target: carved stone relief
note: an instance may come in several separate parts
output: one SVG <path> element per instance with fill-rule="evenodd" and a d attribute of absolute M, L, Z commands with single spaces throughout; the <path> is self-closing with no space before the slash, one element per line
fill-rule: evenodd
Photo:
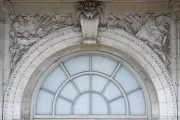
<path fill-rule="evenodd" d="M 11 21 L 10 19 L 11 25 L 11 29 L 10 33 L 11 43 L 10 47 L 11 59 L 11 67 L 12 69 L 21 57 L 31 46 L 37 42 L 42 38 L 51 33 L 63 27 L 65 27 L 69 25 L 72 25 L 72 18 L 71 14 L 67 15 L 63 15 L 65 16 L 57 15 L 15 15 L 10 15 Z"/>
<path fill-rule="evenodd" d="M 127 49 L 124 51 L 128 51 L 130 49 L 134 51 L 129 54 L 137 56 L 139 54 L 133 47 L 137 45 L 137 50 L 138 48 L 140 52 L 141 51 L 143 50 L 145 54 L 141 54 L 137 58 L 141 57 L 140 61 L 137 62 L 142 63 L 146 62 L 144 63 L 150 64 L 147 66 L 151 66 L 152 71 L 147 68 L 147 72 L 156 74 L 159 73 L 163 73 L 157 75 L 157 78 L 152 77 L 154 84 L 156 84 L 158 80 L 164 84 L 159 84 L 160 86 L 156 86 L 156 89 L 159 90 L 159 87 L 162 88 L 166 87 L 168 88 L 165 92 L 169 93 L 167 95 L 163 92 L 156 92 L 158 93 L 160 97 L 164 98 L 165 102 L 164 101 L 162 107 L 161 105 L 160 113 L 164 112 L 162 117 L 176 117 L 176 113 L 177 113 L 176 109 L 177 105 L 175 101 L 176 101 L 176 99 L 170 76 L 167 70 L 162 62 L 156 54 L 145 44 L 138 39 L 131 35 L 129 35 L 125 32 L 121 30 L 113 29 L 108 28 L 102 31 L 100 31 L 100 35 L 102 35 L 100 39 L 103 40 L 102 38 L 107 38 L 107 42 L 106 44 L 107 46 L 110 42 L 112 40 L 118 41 L 116 46 L 111 44 L 110 46 L 114 47 L 121 46 L 117 44 L 121 44 L 129 43 L 129 47 L 124 48 L 122 47 L 119 49 Z M 20 111 L 21 105 L 22 104 L 14 104 L 17 102 L 14 102 L 16 99 L 21 100 L 22 96 L 18 94 L 16 94 L 17 89 L 16 89 L 15 93 L 13 87 L 17 88 L 21 88 L 20 85 L 15 83 L 20 83 L 20 81 L 26 81 L 26 77 L 24 77 L 27 73 L 30 77 L 35 69 L 32 70 L 31 64 L 32 62 L 37 60 L 31 58 L 31 57 L 35 58 L 39 56 L 40 55 L 35 52 L 43 48 L 46 52 L 47 54 L 49 50 L 50 54 L 45 57 L 48 57 L 57 51 L 54 48 L 54 52 L 50 52 L 52 50 L 51 49 L 47 50 L 49 44 L 51 45 L 50 48 L 54 47 L 55 46 L 50 43 L 55 40 L 58 44 L 59 43 L 64 42 L 60 39 L 58 41 L 58 42 L 56 40 L 57 38 L 67 38 L 67 42 L 69 42 L 73 41 L 73 45 L 72 43 L 71 46 L 76 45 L 78 45 L 78 42 L 73 39 L 77 39 L 80 43 L 81 39 L 81 31 L 77 31 L 77 29 L 73 27 L 71 28 L 73 29 L 65 29 L 61 31 L 56 30 L 55 34 L 52 34 L 43 39 L 32 47 L 22 58 L 19 63 L 15 68 L 12 74 L 11 75 L 8 87 L 6 94 L 4 108 L 4 120 L 8 119 L 9 112 L 12 117 L 11 113 L 12 114 L 15 111 Z M 173 101 L 173 103 L 171 104 L 167 104 L 169 103 L 165 100 Z M 25 87 L 25 85 L 24 84 L 20 84 L 23 86 L 23 91 Z M 20 78 L 19 73 L 23 73 L 21 77 Z M 58 51 L 59 50 L 63 49 L 60 47 L 58 47 Z M 28 78 L 27 83 L 30 79 L 28 76 L 27 79 Z M 112 50 L 108 49 L 109 53 Z M 149 59 L 146 59 L 146 56 L 148 56 Z M 12 101 L 12 105 L 11 102 L 9 104 L 9 100 L 10 101 Z M 40 53 L 41 56 L 44 53 Z M 68 53 L 69 55 L 72 51 Z M 104 51 L 104 47 L 102 50 Z M 29 74 L 29 70 L 31 73 Z M 164 120 L 164 118 L 161 119 Z M 70 36 L 68 35 L 71 34 Z M 38 65 L 40 64 L 39 62 Z M 20 117 L 22 116 L 17 116 Z M 155 118 L 157 117 L 152 117 Z"/>
<path fill-rule="evenodd" d="M 137 37 L 146 43 L 153 49 L 155 53 L 157 53 L 167 67 L 170 63 L 169 55 L 170 49 L 170 38 L 171 22 L 170 20 L 171 14 L 157 14 L 149 13 L 131 14 L 116 14 L 110 13 L 112 14 L 107 15 L 107 26 L 110 27 L 116 27 L 124 30 L 133 35 Z"/>
<path fill-rule="evenodd" d="M 71 25 L 75 25 L 77 28 L 81 27 L 82 32 L 84 41 L 84 43 L 89 44 L 93 44 L 98 43 L 96 39 L 98 34 L 98 30 L 100 27 L 103 28 L 106 26 L 109 27 L 115 27 L 123 30 L 139 38 L 153 49 L 155 53 L 157 53 L 167 67 L 170 63 L 169 55 L 170 53 L 170 38 L 171 22 L 170 20 L 171 14 L 153 14 L 155 13 L 126 14 L 108 13 L 104 16 L 103 9 L 103 5 L 98 2 L 89 2 L 87 5 L 86 2 L 79 2 L 78 5 L 76 14 L 74 23 L 71 14 L 63 16 L 59 15 L 20 15 L 14 16 L 16 15 L 10 15 L 11 20 L 11 29 L 10 34 L 11 42 L 10 49 L 12 62 L 11 63 L 11 68 L 13 68 L 18 61 L 25 52 L 35 43 L 47 35 L 63 27 Z"/>
<path fill-rule="evenodd" d="M 129 13 L 125 14 L 111 13 L 107 15 L 107 26 L 110 27 L 116 27 L 124 30 L 134 35 L 136 35 L 143 25 L 145 25 L 145 23 L 154 15 L 152 14 L 127 14 Z"/>
<path fill-rule="evenodd" d="M 104 11 L 103 13 L 104 4 L 102 2 L 96 1 L 81 1 L 83 2 L 78 2 L 76 6 L 77 10 L 76 9 L 75 24 L 76 26 L 80 26 L 82 30 L 83 38 L 83 42 L 86 44 L 95 44 L 97 42 L 96 38 L 97 40 L 98 27 L 104 25 Z"/>

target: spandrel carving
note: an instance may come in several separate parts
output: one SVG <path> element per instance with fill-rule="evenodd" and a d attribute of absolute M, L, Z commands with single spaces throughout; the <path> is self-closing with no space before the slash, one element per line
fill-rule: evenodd
<path fill-rule="evenodd" d="M 10 47 L 11 57 L 11 68 L 13 68 L 17 62 L 21 57 L 32 45 L 40 40 L 40 39 L 53 32 L 56 30 L 69 25 L 72 25 L 72 18 L 71 14 L 67 15 L 63 15 L 65 16 L 57 15 L 15 15 L 10 15 L 11 21 L 11 29 L 10 33 L 11 43 Z"/>
<path fill-rule="evenodd" d="M 138 34 L 137 33 L 146 22 L 151 18 L 153 14 L 121 14 L 111 13 L 107 15 L 107 26 L 110 27 L 116 27 L 124 30 L 134 35 Z"/>
<path fill-rule="evenodd" d="M 139 38 L 145 41 L 159 56 L 167 67 L 168 64 L 170 64 L 169 52 L 170 48 L 170 31 L 171 27 L 170 24 L 171 22 L 169 16 L 161 15 L 153 17 L 152 18 L 148 20 L 144 26 L 142 26 L 138 33 L 135 35 Z"/>
<path fill-rule="evenodd" d="M 168 14 L 164 15 L 160 14 L 149 13 L 145 13 L 135 14 L 137 13 L 131 14 L 123 14 L 111 13 L 107 15 L 107 26 L 110 27 L 114 27 L 122 29 L 127 32 L 137 37 L 146 43 L 153 49 L 155 53 L 157 53 L 167 67 L 170 63 L 169 53 L 170 51 L 170 36 L 171 24 L 170 17 L 172 17 Z"/>
<path fill-rule="evenodd" d="M 75 18 L 76 22 L 73 22 L 72 19 L 71 14 L 63 16 L 59 15 L 20 15 L 16 16 L 11 14 L 11 28 L 10 35 L 11 41 L 10 50 L 12 59 L 11 66 L 12 68 L 26 51 L 34 44 L 47 35 L 63 27 L 74 24 L 77 28 L 81 27 L 82 32 L 84 41 L 82 41 L 86 44 L 93 44 L 97 43 L 98 28 L 104 28 L 107 24 L 107 27 L 115 27 L 123 30 L 139 38 L 154 50 L 154 51 L 162 60 L 167 67 L 170 62 L 170 57 L 169 59 L 170 51 L 170 37 L 171 23 L 170 18 L 172 17 L 168 14 L 141 13 L 141 14 L 134 13 L 130 14 L 126 14 L 108 13 L 104 15 L 103 10 L 102 4 L 95 1 L 86 5 L 86 2 L 78 3 L 79 6 L 76 12 L 76 16 Z M 93 5 L 95 7 L 89 7 Z M 85 8 L 81 6 L 86 6 Z"/>

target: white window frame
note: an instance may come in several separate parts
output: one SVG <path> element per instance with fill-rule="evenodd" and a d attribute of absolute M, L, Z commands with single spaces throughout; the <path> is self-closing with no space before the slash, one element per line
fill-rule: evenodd
<path fill-rule="evenodd" d="M 67 119 L 103 119 L 124 119 L 129 120 L 133 119 L 144 120 L 148 120 L 148 119 L 151 109 L 149 104 L 150 104 L 149 94 L 148 93 L 142 79 L 141 78 L 135 71 L 127 62 L 120 58 L 116 56 L 112 55 L 111 54 L 98 51 L 82 51 L 84 52 L 72 53 L 69 55 L 65 56 L 52 64 L 43 74 L 40 78 L 40 79 L 36 86 L 32 98 L 31 105 L 31 118 L 35 120 L 41 120 L 54 119 L 58 120 Z M 45 79 L 49 74 L 54 69 L 58 66 L 60 65 L 60 63 L 64 62 L 73 57 L 85 55 L 86 55 L 89 54 L 104 56 L 113 60 L 115 60 L 124 64 L 122 65 L 124 66 L 138 79 L 136 79 L 140 85 L 142 90 L 143 91 L 146 104 L 146 115 L 141 116 L 131 115 L 127 116 L 129 115 L 63 115 L 65 116 L 61 115 L 36 115 L 35 113 L 36 101 L 39 90 L 41 86 Z"/>

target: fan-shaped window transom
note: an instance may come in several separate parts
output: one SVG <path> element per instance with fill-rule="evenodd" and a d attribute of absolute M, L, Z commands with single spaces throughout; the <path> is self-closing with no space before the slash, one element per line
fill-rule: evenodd
<path fill-rule="evenodd" d="M 41 115 L 56 116 L 83 115 L 107 115 L 129 116 L 146 116 L 146 103 L 143 91 L 140 84 L 138 79 L 132 70 L 128 69 L 122 61 L 118 61 L 101 55 L 88 54 L 88 55 L 77 56 L 67 60 L 63 62 L 60 62 L 58 66 L 49 73 L 40 88 L 37 97 L 35 108 L 35 116 Z"/>

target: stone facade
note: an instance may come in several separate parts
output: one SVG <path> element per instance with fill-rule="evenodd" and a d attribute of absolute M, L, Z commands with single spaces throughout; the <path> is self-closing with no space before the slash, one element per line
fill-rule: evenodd
<path fill-rule="evenodd" d="M 66 55 L 70 55 L 74 52 L 93 51 L 98 51 L 110 53 L 117 56 L 120 56 L 126 60 L 135 61 L 136 64 L 132 63 L 134 67 L 138 64 L 137 70 L 138 74 L 147 73 L 148 80 L 143 82 L 147 88 L 147 93 L 150 97 L 150 105 L 148 119 L 159 120 L 175 120 L 179 119 L 180 88 L 180 33 L 180 0 L 151 1 L 134 1 L 125 2 L 120 0 L 116 1 L 110 0 L 100 1 L 83 1 L 79 2 L 74 0 L 70 1 L 46 1 L 40 0 L 36 1 L 26 0 L 12 0 L 11 2 L 7 1 L 1 1 L 0 18 L 0 103 L 0 115 L 2 120 L 12 120 L 17 119 L 28 120 L 33 119 L 31 104 L 32 104 L 33 88 L 29 88 L 28 86 L 35 87 L 35 84 L 38 80 L 36 75 L 37 71 L 43 72 L 45 67 L 45 66 Z M 130 56 L 128 59 L 125 57 Z"/>

